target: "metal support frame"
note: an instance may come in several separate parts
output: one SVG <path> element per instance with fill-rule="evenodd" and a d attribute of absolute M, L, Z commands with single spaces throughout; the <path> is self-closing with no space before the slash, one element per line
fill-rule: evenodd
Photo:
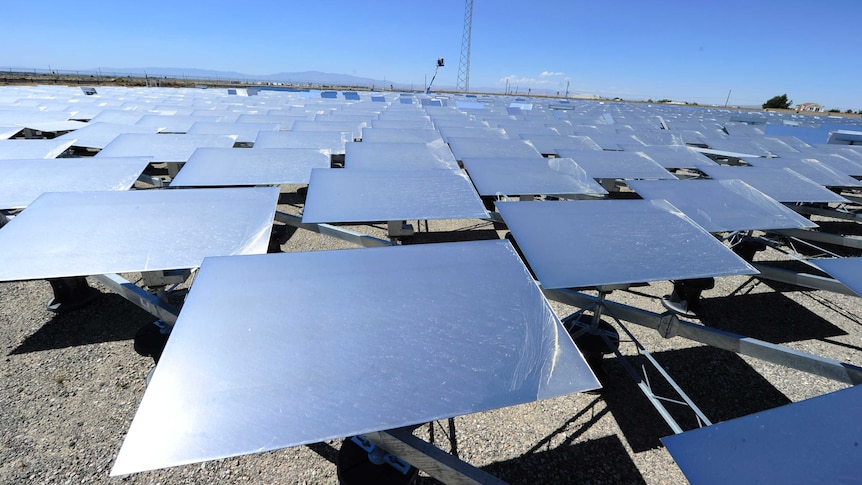
<path fill-rule="evenodd" d="M 490 214 L 489 221 L 490 221 L 494 223 L 498 223 L 505 224 L 505 222 L 499 212 L 490 212 Z"/>
<path fill-rule="evenodd" d="M 141 273 L 143 285 L 149 287 L 161 287 L 169 285 L 175 285 L 183 283 L 191 275 L 191 270 L 187 269 L 182 269 L 180 270 L 169 270 L 149 271 Z"/>
<path fill-rule="evenodd" d="M 473 0 L 465 0 L 465 6 L 464 23 L 463 27 L 458 74 L 456 84 L 456 91 L 465 93 L 469 92 L 470 76 L 471 41 L 472 33 Z"/>
<path fill-rule="evenodd" d="M 844 235 L 822 232 L 813 230 L 795 229 L 783 229 L 781 230 L 771 231 L 785 236 L 799 239 L 805 241 L 811 241 L 829 244 L 842 247 L 854 249 L 862 249 L 862 238 L 853 237 Z M 862 219 L 856 219 L 861 223 Z"/>
<path fill-rule="evenodd" d="M 739 233 L 727 239 L 733 241 L 738 236 L 740 241 L 747 238 L 755 239 L 793 258 L 798 261 L 811 267 L 817 271 L 822 271 L 811 263 L 809 259 L 799 254 L 795 246 L 795 242 L 801 243 L 810 248 L 819 251 L 823 256 L 840 257 L 839 255 L 816 245 L 812 242 L 820 242 L 853 249 L 862 249 L 862 239 L 816 231 L 797 229 L 783 229 L 770 232 L 787 238 L 790 251 L 783 249 L 779 243 L 768 237 L 753 238 L 752 236 Z M 853 296 L 860 296 L 841 282 L 833 278 L 820 276 L 771 266 L 766 262 L 754 262 L 750 256 L 740 255 L 760 272 L 756 277 L 804 287 L 833 292 Z"/>
<path fill-rule="evenodd" d="M 170 177 L 172 181 L 178 174 L 185 162 L 166 162 L 166 166 L 168 171 L 169 178 Z"/>
<path fill-rule="evenodd" d="M 859 195 L 850 194 L 842 192 L 840 195 L 845 198 L 857 204 L 862 204 L 862 197 L 858 196 Z"/>
<path fill-rule="evenodd" d="M 415 233 L 414 227 L 410 224 L 403 220 L 399 221 L 388 221 L 387 225 L 388 231 L 388 237 L 393 238 L 406 237 L 413 236 Z"/>
<path fill-rule="evenodd" d="M 365 437 L 386 451 L 404 460 L 442 482 L 449 484 L 469 484 L 506 485 L 503 481 L 473 466 L 421 439 L 412 434 L 412 428 L 402 428 L 393 430 L 365 433 Z"/>
<path fill-rule="evenodd" d="M 165 182 L 159 177 L 147 175 L 143 173 L 139 175 L 137 180 L 144 183 L 151 185 L 157 188 L 161 188 L 166 187 Z"/>
<path fill-rule="evenodd" d="M 715 347 L 795 369 L 851 385 L 862 384 L 862 367 L 795 350 L 790 348 L 680 320 L 677 316 L 669 312 L 660 314 L 605 300 L 602 304 L 611 311 L 616 318 L 657 330 L 665 338 L 678 336 Z M 598 298 L 571 290 L 542 289 L 548 299 L 582 308 L 596 304 Z"/>
<path fill-rule="evenodd" d="M 447 435 L 451 449 L 450 454 L 454 455 L 457 459 L 458 455 L 456 432 L 455 422 L 455 418 L 448 418 L 447 420 L 448 426 Z M 435 436 L 434 425 L 439 421 L 433 421 L 428 424 L 429 440 L 431 444 L 435 444 Z"/>
<path fill-rule="evenodd" d="M 859 214 L 844 210 L 828 208 L 816 207 L 808 205 L 793 205 L 787 204 L 787 206 L 798 213 L 806 215 L 816 215 L 838 219 L 858 222 L 862 222 L 862 214 Z"/>
<path fill-rule="evenodd" d="M 838 293 L 853 296 L 861 296 L 836 279 L 830 278 L 778 268 L 755 262 L 751 263 L 760 273 L 755 277 L 799 286 Z"/>
<path fill-rule="evenodd" d="M 610 340 L 605 332 L 596 332 L 604 341 L 608 348 L 612 349 L 619 362 L 632 378 L 645 396 L 672 430 L 678 434 L 685 431 L 673 417 L 665 406 L 665 403 L 673 403 L 690 409 L 694 414 L 699 426 L 708 426 L 712 423 L 699 408 L 666 371 L 615 315 L 612 306 L 607 305 L 607 296 L 612 290 L 608 288 L 601 288 L 598 296 L 588 305 L 580 306 L 581 309 L 575 315 L 588 311 L 593 311 L 591 326 L 596 330 L 603 314 L 613 318 L 616 323 L 625 333 L 636 349 L 638 355 L 643 356 L 646 360 L 674 390 L 681 400 L 666 397 L 655 394 L 646 371 L 646 367 L 642 366 L 640 375 L 628 360 Z M 589 329 L 585 328 L 571 336 L 575 338 L 581 333 L 586 333 Z"/>
<path fill-rule="evenodd" d="M 370 247 L 393 246 L 392 242 L 328 224 L 317 224 L 303 223 L 301 217 L 278 211 L 275 214 L 275 220 L 294 227 L 333 237 L 364 247 Z"/>
<path fill-rule="evenodd" d="M 171 326 L 175 323 L 179 314 L 179 309 L 162 300 L 127 280 L 116 274 L 105 274 L 90 276 L 95 280 L 107 287 L 111 291 L 121 296 Z"/>
<path fill-rule="evenodd" d="M 149 288 L 157 297 L 160 301 L 167 301 L 169 296 L 177 286 L 183 283 L 190 277 L 192 270 L 188 269 L 181 269 L 179 270 L 167 270 L 149 271 L 141 273 L 143 286 Z M 170 285 L 173 285 L 171 289 L 165 288 Z"/>

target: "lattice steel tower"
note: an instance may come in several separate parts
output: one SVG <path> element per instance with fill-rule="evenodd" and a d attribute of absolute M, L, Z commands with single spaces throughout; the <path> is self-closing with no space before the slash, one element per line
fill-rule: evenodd
<path fill-rule="evenodd" d="M 458 76 L 456 86 L 456 91 L 469 92 L 469 87 L 470 59 L 472 27 L 473 0 L 466 0 L 464 20 Z"/>

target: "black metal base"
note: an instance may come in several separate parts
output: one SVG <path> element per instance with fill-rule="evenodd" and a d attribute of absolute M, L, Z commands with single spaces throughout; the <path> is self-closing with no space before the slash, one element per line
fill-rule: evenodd
<path fill-rule="evenodd" d="M 673 293 L 662 298 L 662 303 L 665 308 L 677 314 L 680 314 L 692 318 L 699 318 L 702 314 L 702 308 L 700 302 L 700 296 L 703 290 L 714 288 L 715 282 L 714 278 L 696 278 L 698 279 L 678 280 L 673 282 L 674 288 Z"/>
<path fill-rule="evenodd" d="M 279 253 L 283 252 L 281 247 L 296 231 L 298 228 L 282 224 L 274 224 L 271 233 L 268 245 L 267 253 L 273 254 L 274 253 Z"/>
<path fill-rule="evenodd" d="M 375 464 L 370 461 L 368 452 L 353 442 L 350 437 L 343 441 L 338 455 L 337 474 L 340 485 L 363 485 L 368 484 L 391 485 L 410 485 L 415 483 L 419 470 L 414 467 L 410 467 L 409 471 L 405 474 L 387 464 Z"/>
<path fill-rule="evenodd" d="M 564 320 L 564 324 L 587 363 L 604 388 L 607 384 L 607 373 L 604 367 L 604 355 L 612 353 L 619 348 L 619 333 L 610 323 L 602 319 L 596 328 L 592 328 L 592 315 L 581 313 L 575 318 L 568 318 Z M 589 394 L 601 394 L 602 389 L 589 392 Z M 610 343 L 610 347 L 601 335 L 603 333 Z M 580 333 L 586 328 L 586 332 Z"/>
<path fill-rule="evenodd" d="M 689 302 L 685 300 L 681 301 L 675 301 L 671 299 L 672 295 L 665 295 L 661 301 L 662 305 L 668 310 L 678 315 L 682 315 L 691 318 L 695 319 L 699 318 L 699 314 L 687 306 Z"/>
<path fill-rule="evenodd" d="M 48 279 L 53 291 L 54 296 L 47 304 L 47 310 L 57 313 L 63 313 L 71 311 L 86 305 L 102 293 L 88 285 L 85 277 L 65 277 Z"/>
<path fill-rule="evenodd" d="M 756 253 L 766 249 L 766 244 L 757 240 L 746 239 L 733 246 L 731 249 L 735 253 L 741 258 L 747 262 L 752 263 Z"/>
<path fill-rule="evenodd" d="M 147 324 L 139 329 L 134 338 L 134 350 L 140 355 L 146 357 L 152 357 L 156 364 L 157 364 L 167 343 L 171 328 L 161 321 L 157 321 Z"/>

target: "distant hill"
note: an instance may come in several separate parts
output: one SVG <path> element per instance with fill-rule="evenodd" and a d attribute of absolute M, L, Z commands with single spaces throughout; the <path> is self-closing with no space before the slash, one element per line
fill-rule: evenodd
<path fill-rule="evenodd" d="M 156 67 L 134 68 L 103 68 L 98 70 L 103 73 L 114 73 L 118 75 L 134 75 L 156 77 L 162 76 L 181 79 L 222 80 L 234 80 L 252 82 L 279 82 L 304 84 L 308 83 L 313 84 L 343 86 L 380 87 L 384 85 L 384 81 L 344 74 L 319 72 L 320 71 L 290 72 L 284 72 L 273 74 L 257 75 L 231 71 L 223 71 L 187 68 L 172 68 Z M 397 87 L 405 85 L 387 79 L 385 84 L 393 84 Z M 95 73 L 97 69 L 91 69 Z"/>

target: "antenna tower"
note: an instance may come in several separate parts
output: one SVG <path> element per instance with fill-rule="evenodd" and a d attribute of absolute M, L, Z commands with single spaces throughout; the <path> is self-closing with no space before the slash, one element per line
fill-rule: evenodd
<path fill-rule="evenodd" d="M 473 0 L 466 0 L 465 4 L 464 27 L 462 37 L 458 76 L 456 86 L 456 91 L 469 92 L 470 57 L 472 29 Z"/>

